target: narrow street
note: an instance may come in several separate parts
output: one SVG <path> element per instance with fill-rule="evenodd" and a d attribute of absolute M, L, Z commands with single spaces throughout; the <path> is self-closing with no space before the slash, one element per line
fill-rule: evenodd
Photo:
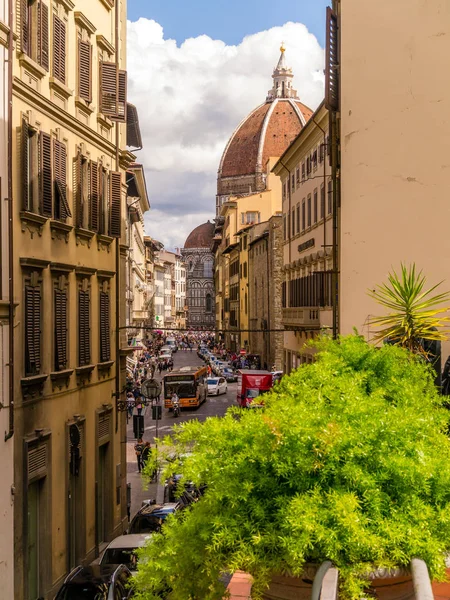
<path fill-rule="evenodd" d="M 195 419 L 202 421 L 211 416 L 223 416 L 229 407 L 236 403 L 236 383 L 230 383 L 226 394 L 215 397 L 208 396 L 206 402 L 197 409 L 183 409 L 179 417 L 175 419 L 170 411 L 163 408 L 161 420 L 158 424 L 158 434 L 160 439 L 171 433 L 173 425 Z M 127 483 L 131 484 L 131 516 L 137 511 L 144 499 L 153 498 L 162 500 L 162 488 L 158 489 L 156 484 L 151 484 L 147 487 L 143 488 L 141 476 L 138 472 L 134 447 L 136 442 L 133 432 L 133 421 L 129 419 L 127 431 Z M 174 355 L 174 371 L 184 366 L 203 366 L 204 362 L 198 357 L 195 350 L 188 352 L 178 350 Z M 153 446 L 156 435 L 156 423 L 152 420 L 151 409 L 148 407 L 143 409 L 145 429 L 144 441 L 149 441 Z M 161 380 L 162 376 L 156 375 L 157 380 Z"/>

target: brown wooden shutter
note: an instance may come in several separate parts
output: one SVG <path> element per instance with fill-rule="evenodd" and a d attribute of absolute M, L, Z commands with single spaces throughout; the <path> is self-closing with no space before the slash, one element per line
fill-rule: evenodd
<path fill-rule="evenodd" d="M 54 15 L 53 18 L 53 76 L 63 83 L 66 84 L 66 27 L 64 22 L 58 16 Z"/>
<path fill-rule="evenodd" d="M 75 215 L 75 226 L 81 228 L 83 225 L 83 213 L 82 190 L 82 157 L 81 152 L 78 152 L 76 157 L 73 163 L 73 191 L 74 195 Z"/>
<path fill-rule="evenodd" d="M 327 7 L 326 26 L 326 54 L 325 77 L 325 105 L 327 109 L 335 111 L 339 110 L 339 65 L 338 36 L 338 23 L 336 13 L 329 7 Z"/>
<path fill-rule="evenodd" d="M 91 161 L 89 167 L 89 228 L 93 231 L 98 231 L 99 203 L 99 167 L 97 162 Z"/>
<path fill-rule="evenodd" d="M 40 136 L 39 143 L 40 181 L 40 204 L 42 214 L 46 216 L 52 216 L 53 197 L 52 172 L 51 136 L 41 131 Z"/>
<path fill-rule="evenodd" d="M 100 361 L 105 362 L 109 361 L 111 356 L 110 349 L 110 297 L 108 292 L 100 292 Z"/>
<path fill-rule="evenodd" d="M 112 117 L 116 117 L 118 112 L 118 72 L 116 63 L 100 62 L 100 109 L 103 114 Z"/>
<path fill-rule="evenodd" d="M 39 286 L 31 286 L 27 285 L 25 288 L 25 336 L 26 372 L 28 375 L 33 374 L 39 374 L 41 366 L 41 291 Z"/>
<path fill-rule="evenodd" d="M 78 76 L 78 93 L 81 98 L 90 103 L 92 100 L 92 84 L 91 80 L 92 56 L 92 48 L 91 43 L 79 40 L 78 45 L 78 59 L 79 63 Z"/>
<path fill-rule="evenodd" d="M 54 182 L 55 188 L 54 192 L 55 204 L 55 218 L 65 220 L 71 213 L 67 198 L 67 159 L 66 148 L 64 144 L 57 140 L 53 140 L 53 150 Z"/>
<path fill-rule="evenodd" d="M 28 122 L 22 118 L 21 141 L 22 176 L 22 208 L 26 211 L 31 210 L 30 201 L 30 168 L 29 141 L 30 135 Z"/>
<path fill-rule="evenodd" d="M 30 53 L 30 48 L 29 25 L 29 9 L 28 0 L 20 0 L 20 33 L 21 49 L 23 53 L 28 54 Z"/>
<path fill-rule="evenodd" d="M 117 114 L 114 120 L 122 122 L 126 122 L 127 104 L 127 72 L 120 70 L 118 73 L 118 103 Z"/>
<path fill-rule="evenodd" d="M 79 324 L 79 366 L 88 365 L 90 362 L 90 298 L 89 291 L 79 290 L 78 306 Z"/>
<path fill-rule="evenodd" d="M 49 70 L 49 11 L 48 6 L 39 0 L 37 7 L 38 24 L 37 39 L 37 49 L 38 53 L 37 57 L 37 61 L 44 69 Z"/>
<path fill-rule="evenodd" d="M 117 172 L 111 172 L 110 175 L 110 230 L 110 235 L 114 237 L 121 237 L 121 199 L 122 195 L 121 182 L 121 173 Z"/>
<path fill-rule="evenodd" d="M 65 369 L 67 365 L 67 292 L 64 290 L 55 289 L 54 293 L 55 329 L 55 367 L 56 371 Z"/>

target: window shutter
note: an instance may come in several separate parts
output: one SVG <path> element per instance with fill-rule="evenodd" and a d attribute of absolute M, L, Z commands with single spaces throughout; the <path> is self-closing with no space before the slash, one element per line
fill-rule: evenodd
<path fill-rule="evenodd" d="M 87 365 L 90 363 L 90 300 L 89 291 L 79 290 L 79 303 L 78 307 L 79 319 L 79 362 L 80 366 Z"/>
<path fill-rule="evenodd" d="M 40 134 L 39 154 L 40 170 L 40 202 L 42 214 L 46 216 L 52 216 L 53 193 L 52 178 L 52 163 L 51 140 L 50 135 L 42 132 Z"/>
<path fill-rule="evenodd" d="M 338 23 L 336 13 L 328 6 L 326 21 L 326 54 L 325 77 L 325 105 L 327 109 L 335 111 L 339 110 L 339 66 L 338 61 L 339 57 L 338 48 Z"/>
<path fill-rule="evenodd" d="M 90 177 L 89 186 L 89 228 L 94 231 L 98 231 L 98 222 L 99 200 L 99 195 L 98 184 L 99 180 L 98 175 L 99 174 L 98 163 L 91 161 L 89 167 L 89 179 Z"/>
<path fill-rule="evenodd" d="M 100 109 L 103 114 L 112 117 L 116 117 L 118 112 L 118 78 L 117 65 L 114 63 L 100 62 Z"/>
<path fill-rule="evenodd" d="M 49 70 L 49 7 L 40 0 L 37 6 L 38 25 L 37 38 L 38 61 L 37 61 L 44 69 Z"/>
<path fill-rule="evenodd" d="M 66 27 L 64 22 L 58 16 L 54 15 L 53 18 L 53 76 L 63 83 L 66 84 Z"/>
<path fill-rule="evenodd" d="M 41 354 L 41 294 L 40 287 L 36 287 L 27 285 L 25 288 L 25 330 L 26 368 L 27 374 L 38 374 L 40 370 L 41 364 L 40 360 Z"/>
<path fill-rule="evenodd" d="M 21 139 L 22 175 L 22 208 L 27 211 L 30 210 L 30 170 L 29 159 L 30 161 L 29 150 L 29 141 L 30 135 L 28 122 L 24 119 L 22 119 Z"/>
<path fill-rule="evenodd" d="M 79 96 L 87 102 L 92 102 L 92 83 L 91 78 L 92 56 L 92 48 L 91 43 L 79 40 L 78 47 L 78 58 L 79 62 L 78 79 Z"/>
<path fill-rule="evenodd" d="M 28 0 L 20 0 L 20 27 L 21 47 L 22 53 L 29 54 L 30 50 L 29 27 L 29 19 Z"/>
<path fill-rule="evenodd" d="M 55 289 L 54 303 L 55 317 L 55 367 L 56 371 L 65 369 L 67 364 L 67 292 L 59 289 Z"/>
<path fill-rule="evenodd" d="M 65 220 L 71 213 L 67 198 L 67 157 L 65 145 L 57 140 L 53 140 L 53 147 L 54 183 L 55 187 L 54 196 L 57 200 L 55 203 L 55 218 Z"/>
<path fill-rule="evenodd" d="M 75 215 L 75 226 L 81 228 L 83 224 L 83 214 L 82 191 L 82 157 L 81 152 L 78 152 L 73 164 L 73 187 L 74 193 Z"/>
<path fill-rule="evenodd" d="M 127 104 L 127 72 L 119 70 L 118 75 L 118 101 L 117 114 L 114 120 L 122 122 L 126 122 Z"/>
<path fill-rule="evenodd" d="M 110 200 L 111 204 L 110 209 L 110 235 L 114 237 L 121 237 L 121 198 L 122 194 L 121 185 L 121 173 L 117 172 L 110 172 Z"/>
<path fill-rule="evenodd" d="M 110 360 L 110 300 L 109 293 L 105 292 L 100 292 L 100 362 L 106 362 Z"/>

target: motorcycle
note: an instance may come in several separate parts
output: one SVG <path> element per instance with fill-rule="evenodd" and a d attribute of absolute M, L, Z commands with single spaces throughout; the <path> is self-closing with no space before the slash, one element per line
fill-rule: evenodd
<path fill-rule="evenodd" d="M 175 418 L 179 416 L 180 412 L 180 408 L 179 401 L 174 401 L 173 404 L 173 415 Z"/>

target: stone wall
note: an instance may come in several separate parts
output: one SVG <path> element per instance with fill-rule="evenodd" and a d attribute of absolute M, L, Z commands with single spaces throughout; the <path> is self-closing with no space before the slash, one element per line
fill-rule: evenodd
<path fill-rule="evenodd" d="M 270 369 L 274 365 L 281 370 L 283 350 L 283 335 L 281 331 L 273 331 L 282 329 L 281 292 L 282 274 L 281 270 L 282 262 L 282 237 L 281 216 L 273 216 L 270 220 L 255 227 L 251 237 L 249 256 L 249 324 L 251 331 L 249 335 L 250 353 L 261 354 L 261 367 Z"/>

